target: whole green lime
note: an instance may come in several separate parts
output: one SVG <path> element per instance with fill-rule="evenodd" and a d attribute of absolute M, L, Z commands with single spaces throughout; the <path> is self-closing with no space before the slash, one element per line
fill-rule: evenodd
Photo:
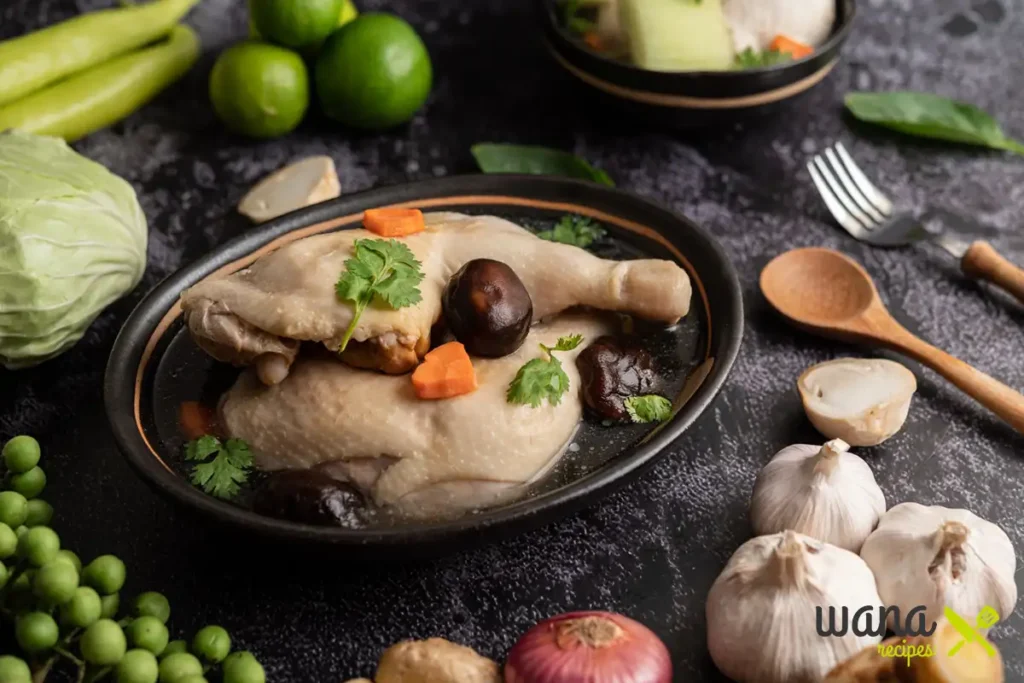
<path fill-rule="evenodd" d="M 270 138 L 286 134 L 299 126 L 309 106 L 309 77 L 305 64 L 299 55 L 287 49 L 259 42 L 250 41 L 231 46 L 219 56 L 211 73 L 209 84 L 210 99 L 216 113 L 228 129 L 234 132 L 256 138 Z"/>
<path fill-rule="evenodd" d="M 358 16 L 358 11 L 352 0 L 343 0 L 339 16 L 336 23 L 335 28 L 343 26 L 353 20 Z M 256 26 L 251 7 L 252 0 L 250 0 L 249 35 L 250 38 L 259 40 L 263 38 Z M 319 49 L 323 41 L 321 40 L 315 47 Z M 324 38 L 328 37 L 325 34 Z"/>
<path fill-rule="evenodd" d="M 250 16 L 255 29 L 263 38 L 277 44 L 299 50 L 313 46 L 321 42 L 337 27 L 344 0 L 250 0 Z"/>
<path fill-rule="evenodd" d="M 406 122 L 422 107 L 431 91 L 433 74 L 431 62 L 425 45 L 412 27 L 399 17 L 384 13 L 369 13 L 361 15 L 331 35 L 324 44 L 315 68 L 316 91 L 326 116 L 347 125 L 368 130 L 383 130 Z"/>

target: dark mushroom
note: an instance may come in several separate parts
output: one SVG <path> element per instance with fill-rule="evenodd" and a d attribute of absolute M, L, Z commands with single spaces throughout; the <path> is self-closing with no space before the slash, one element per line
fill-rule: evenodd
<path fill-rule="evenodd" d="M 365 503 L 361 495 L 350 486 L 316 470 L 288 470 L 270 474 L 254 494 L 253 507 L 256 512 L 272 517 L 313 525 L 355 527 L 362 526 Z"/>
<path fill-rule="evenodd" d="M 504 263 L 488 259 L 477 259 L 467 263 L 449 279 L 443 295 L 443 308 L 448 327 L 457 340 L 463 344 L 471 355 L 486 357 L 500 357 L 513 353 L 522 345 L 529 331 L 533 313 L 532 300 L 525 286 L 513 270 Z"/>
<path fill-rule="evenodd" d="M 603 336 L 597 339 L 577 357 L 576 362 L 581 378 L 581 395 L 587 408 L 602 419 L 619 420 L 629 418 L 623 402 L 629 397 L 650 393 L 655 383 L 654 364 L 650 353 L 635 339 Z"/>

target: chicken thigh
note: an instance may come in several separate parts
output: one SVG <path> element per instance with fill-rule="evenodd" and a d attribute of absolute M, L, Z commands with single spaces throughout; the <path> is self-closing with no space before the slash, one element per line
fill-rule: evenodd
<path fill-rule="evenodd" d="M 320 468 L 335 478 L 353 484 L 377 505 L 408 516 L 427 517 L 497 504 L 521 492 L 524 486 L 544 475 L 556 462 L 575 432 L 582 413 L 575 357 L 590 341 L 609 331 L 609 325 L 594 313 L 571 313 L 533 327 L 524 345 L 516 352 L 500 359 L 473 359 L 479 387 L 474 393 L 443 400 L 418 400 L 408 376 L 394 376 L 358 370 L 329 358 L 300 357 L 286 380 L 267 388 L 249 369 L 220 402 L 221 422 L 230 436 L 243 439 L 253 448 L 257 468 L 268 470 Z M 559 337 L 582 333 L 585 341 L 574 351 L 556 354 L 568 376 L 570 387 L 557 406 L 545 402 L 537 408 L 507 403 L 506 390 L 524 363 L 544 355 L 538 344 L 554 345 Z"/>
<path fill-rule="evenodd" d="M 397 374 L 412 370 L 430 347 L 430 329 L 441 316 L 441 294 L 451 275 L 467 262 L 481 257 L 504 262 L 517 273 L 533 299 L 535 321 L 579 305 L 627 313 L 672 324 L 688 313 L 692 291 L 688 275 L 678 264 L 664 260 L 609 261 L 601 259 L 577 247 L 542 240 L 523 228 L 501 218 L 450 213 L 426 213 L 426 230 L 403 239 L 422 265 L 421 302 L 398 310 L 372 305 L 362 315 L 342 359 L 351 365 Z M 297 241 L 267 255 L 245 269 L 229 275 L 204 280 L 182 294 L 182 306 L 189 329 L 199 345 L 220 360 L 240 365 L 257 364 L 257 376 L 266 384 L 278 383 L 287 375 L 301 341 L 318 342 L 336 351 L 353 316 L 353 306 L 336 298 L 335 285 L 353 251 L 354 241 L 377 237 L 362 228 L 314 236 Z"/>

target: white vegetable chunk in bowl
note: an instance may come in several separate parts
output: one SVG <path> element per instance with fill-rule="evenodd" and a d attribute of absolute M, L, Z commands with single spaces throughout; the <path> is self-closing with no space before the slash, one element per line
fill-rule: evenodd
<path fill-rule="evenodd" d="M 844 358 L 818 364 L 806 370 L 799 378 L 797 384 L 807 416 L 818 431 L 829 439 L 841 439 L 851 445 L 864 447 L 881 444 L 899 431 L 907 418 L 912 398 L 917 388 L 916 378 L 908 369 L 896 362 L 883 359 L 860 359 Z"/>
<path fill-rule="evenodd" d="M 250 190 L 238 205 L 239 212 L 258 223 L 273 219 L 299 209 L 340 196 L 341 188 L 333 160 L 326 156 L 313 156 L 295 162 L 266 177 Z"/>
<path fill-rule="evenodd" d="M 776 36 L 783 35 L 806 45 L 819 46 L 829 38 L 836 20 L 836 4 L 834 0 L 724 0 L 723 8 L 732 36 L 734 46 L 737 53 L 750 49 L 760 52 L 768 49 Z"/>

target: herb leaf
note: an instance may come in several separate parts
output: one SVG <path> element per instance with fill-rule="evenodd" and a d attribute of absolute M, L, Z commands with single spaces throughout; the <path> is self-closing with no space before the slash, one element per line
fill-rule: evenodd
<path fill-rule="evenodd" d="M 589 180 L 609 186 L 615 185 L 607 173 L 592 166 L 586 161 L 572 154 L 559 150 L 544 147 L 489 143 L 481 143 L 473 146 L 471 151 L 480 169 L 486 173 L 516 173 L 542 175 L 554 175 Z"/>
<path fill-rule="evenodd" d="M 337 297 L 342 301 L 352 302 L 355 307 L 354 314 L 339 347 L 339 353 L 345 350 L 363 312 L 373 300 L 396 310 L 419 303 L 422 298 L 419 286 L 423 279 L 420 263 L 406 244 L 394 239 L 362 239 L 354 242 L 354 256 L 345 262 L 345 271 L 340 277 L 335 287 Z"/>
<path fill-rule="evenodd" d="M 735 61 L 735 67 L 738 69 L 749 69 L 773 66 L 779 64 L 787 62 L 792 60 L 791 55 L 777 50 L 766 50 L 762 52 L 755 51 L 752 47 L 748 47 L 737 55 Z"/>
<path fill-rule="evenodd" d="M 590 246 L 594 241 L 602 238 L 606 233 L 592 218 L 574 215 L 563 216 L 553 229 L 539 232 L 538 237 L 550 241 L 573 245 L 582 248 Z"/>
<path fill-rule="evenodd" d="M 247 481 L 252 465 L 252 454 L 247 443 L 239 439 L 229 439 L 225 444 L 212 435 L 205 435 L 187 444 L 185 457 L 190 461 L 199 462 L 192 469 L 190 479 L 193 484 L 213 496 L 227 500 L 237 495 L 241 485 Z"/>
<path fill-rule="evenodd" d="M 564 370 L 560 360 L 553 356 L 554 351 L 571 351 L 578 347 L 583 340 L 582 334 L 559 338 L 554 348 L 542 344 L 538 345 L 546 354 L 546 358 L 532 359 L 522 366 L 507 390 L 506 398 L 509 403 L 530 405 L 534 408 L 540 407 L 545 399 L 553 406 L 557 406 L 565 392 L 569 389 L 570 381 Z"/>
<path fill-rule="evenodd" d="M 849 93 L 844 100 L 847 108 L 858 120 L 878 125 L 909 135 L 1010 151 L 1024 155 L 1024 145 L 1006 136 L 999 123 L 983 110 L 969 104 L 926 93 L 904 92 L 882 93 Z"/>
<path fill-rule="evenodd" d="M 632 421 L 636 423 L 662 422 L 670 416 L 672 406 L 670 401 L 662 396 L 654 395 L 633 396 L 625 399 L 624 405 Z"/>

